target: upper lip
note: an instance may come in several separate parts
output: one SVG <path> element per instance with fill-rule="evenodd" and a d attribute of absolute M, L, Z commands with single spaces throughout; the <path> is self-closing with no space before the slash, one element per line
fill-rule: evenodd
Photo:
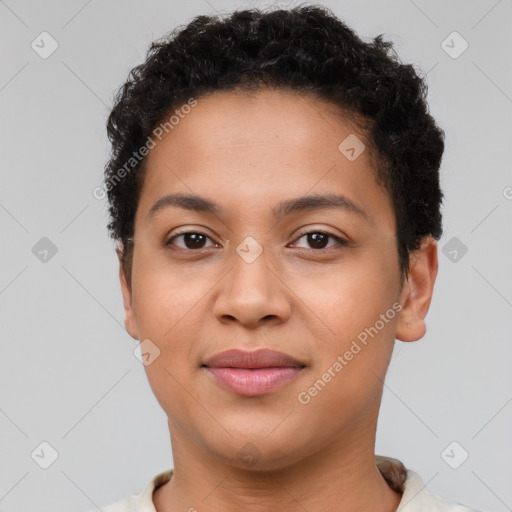
<path fill-rule="evenodd" d="M 238 349 L 231 349 L 219 353 L 206 360 L 203 366 L 211 367 L 224 368 L 228 367 L 235 368 L 259 368 L 282 367 L 305 367 L 304 363 L 284 353 L 269 349 L 263 349 L 252 351 L 246 351 Z"/>

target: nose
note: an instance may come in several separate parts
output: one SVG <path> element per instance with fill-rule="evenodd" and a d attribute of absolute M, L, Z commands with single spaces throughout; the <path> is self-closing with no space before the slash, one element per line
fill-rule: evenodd
<path fill-rule="evenodd" d="M 237 322 L 247 328 L 255 328 L 264 324 L 277 325 L 287 321 L 291 313 L 291 294 L 277 271 L 272 268 L 264 252 L 257 259 L 251 262 L 246 261 L 236 253 L 233 256 L 233 267 L 222 280 L 214 305 L 214 314 L 219 321 L 225 324 Z"/>

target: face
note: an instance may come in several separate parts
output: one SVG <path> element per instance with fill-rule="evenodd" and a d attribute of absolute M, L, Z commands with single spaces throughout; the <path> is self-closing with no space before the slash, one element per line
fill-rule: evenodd
<path fill-rule="evenodd" d="M 199 450 L 241 467 L 245 463 L 236 456 L 252 442 L 258 453 L 260 468 L 280 468 L 314 454 L 340 440 L 368 440 L 375 425 L 385 375 L 396 336 L 408 341 L 422 336 L 419 318 L 428 308 L 429 295 L 410 312 L 420 294 L 413 295 L 408 282 L 401 288 L 393 208 L 387 192 L 377 184 L 367 148 L 358 154 L 367 139 L 332 105 L 288 92 L 263 90 L 251 95 L 234 92 L 215 93 L 198 99 L 197 105 L 151 150 L 147 158 L 145 179 L 136 216 L 131 286 L 121 272 L 127 332 L 150 347 L 150 363 L 145 368 L 151 386 L 173 429 L 184 434 Z M 264 392 L 243 394 L 224 387 L 204 365 L 209 358 L 230 348 L 251 351 L 262 348 L 283 352 L 303 364 L 299 372 L 279 386 Z M 164 197 L 177 194 L 196 196 L 201 200 L 179 201 Z"/>

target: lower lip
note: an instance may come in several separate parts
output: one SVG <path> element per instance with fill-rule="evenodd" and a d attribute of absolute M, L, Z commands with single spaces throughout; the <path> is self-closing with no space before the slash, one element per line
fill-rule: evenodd
<path fill-rule="evenodd" d="M 296 377 L 304 369 L 300 367 L 286 367 L 264 368 L 252 369 L 230 368 L 214 368 L 206 367 L 206 369 L 216 380 L 221 385 L 225 388 L 237 394 L 248 396 L 254 396 L 266 394 L 282 386 Z"/>

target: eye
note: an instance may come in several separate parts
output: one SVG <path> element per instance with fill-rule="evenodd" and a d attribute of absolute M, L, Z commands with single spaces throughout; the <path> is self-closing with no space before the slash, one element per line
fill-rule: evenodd
<path fill-rule="evenodd" d="M 211 243 L 211 238 L 203 233 L 192 231 L 188 231 L 186 232 L 178 233 L 174 235 L 165 242 L 166 247 L 174 245 L 179 248 L 185 250 L 189 250 L 202 249 L 215 246 L 214 244 L 210 245 L 206 245 L 208 239 Z M 174 241 L 182 238 L 183 245 L 175 244 Z"/>
<path fill-rule="evenodd" d="M 329 248 L 337 244 L 328 245 L 328 240 L 331 239 L 339 244 L 343 246 L 348 245 L 346 241 L 339 237 L 330 233 L 322 231 L 311 231 L 301 235 L 297 240 L 302 240 L 300 239 L 306 238 L 306 242 L 312 246 L 304 248 L 310 248 L 314 250 L 324 249 Z"/>
<path fill-rule="evenodd" d="M 194 231 L 188 231 L 175 234 L 166 241 L 164 245 L 168 247 L 174 246 L 185 251 L 190 250 L 192 251 L 200 249 L 215 247 L 220 247 L 219 244 L 213 243 L 212 239 L 203 233 Z M 316 230 L 301 234 L 297 240 L 305 239 L 309 247 L 302 247 L 295 242 L 294 246 L 302 248 L 317 250 L 326 249 L 337 245 L 346 246 L 347 242 L 341 238 L 328 232 Z M 329 238 L 335 243 L 329 245 Z M 181 240 L 181 243 L 176 243 L 177 240 Z M 209 240 L 210 245 L 207 244 Z"/>

